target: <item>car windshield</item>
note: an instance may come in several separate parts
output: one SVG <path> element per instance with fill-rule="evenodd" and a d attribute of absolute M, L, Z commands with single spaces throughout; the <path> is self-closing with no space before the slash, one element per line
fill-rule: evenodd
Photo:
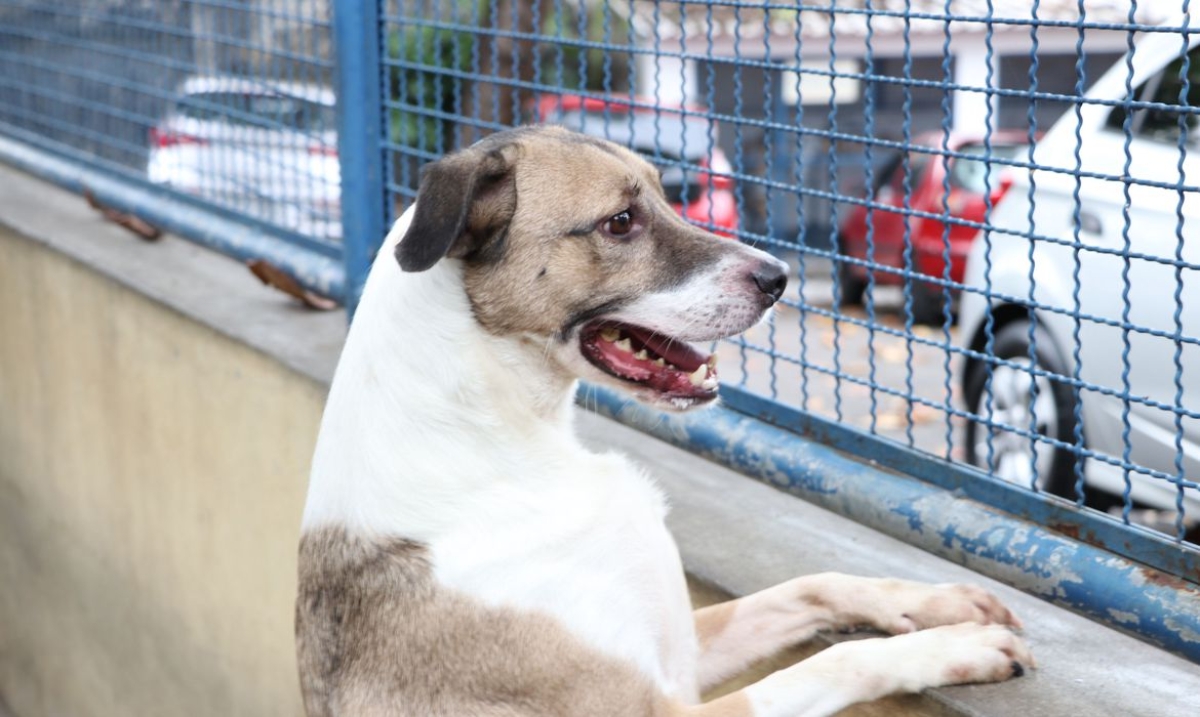
<path fill-rule="evenodd" d="M 709 122 L 699 117 L 684 117 L 667 113 L 656 114 L 649 111 L 635 111 L 631 113 L 621 108 L 615 108 L 607 114 L 603 111 L 567 111 L 549 119 L 589 135 L 606 138 L 614 142 L 648 154 L 657 154 L 694 161 L 707 156 L 711 151 L 716 134 L 714 126 L 711 141 Z"/>
<path fill-rule="evenodd" d="M 1151 107 L 1137 110 L 1131 128 L 1135 134 L 1169 145 L 1178 145 L 1181 130 L 1186 142 L 1194 146 L 1200 145 L 1200 134 L 1196 131 L 1200 118 L 1195 112 L 1195 108 L 1200 105 L 1200 45 L 1191 49 L 1186 57 L 1187 77 L 1184 77 L 1185 57 L 1179 57 L 1164 68 L 1162 72 L 1143 83 L 1132 93 L 1132 97 L 1153 103 Z M 1109 129 L 1121 133 L 1126 131 L 1125 124 L 1128 119 L 1127 107 L 1117 104 L 1107 116 L 1105 125 Z"/>
<path fill-rule="evenodd" d="M 989 153 L 992 158 L 1013 159 L 1026 149 L 1026 145 L 993 143 L 990 147 L 980 142 L 965 144 L 957 151 L 962 154 L 979 156 L 980 159 L 960 157 L 953 163 L 950 173 L 951 186 L 961 188 L 979 194 L 985 194 L 999 185 L 999 176 L 1010 165 L 1001 163 L 987 163 L 981 158 Z"/>
<path fill-rule="evenodd" d="M 900 170 L 907 169 L 908 176 L 912 177 L 909 183 L 915 183 L 929 162 L 929 154 L 925 153 L 920 146 L 915 146 L 914 151 L 909 153 L 907 167 L 904 161 L 905 155 L 898 152 L 894 153 L 882 167 L 874 173 L 873 189 L 877 192 L 890 185 L 895 192 L 904 192 L 903 184 L 906 173 Z"/>
<path fill-rule="evenodd" d="M 1172 62 L 1162 74 L 1152 100 L 1160 106 L 1145 110 L 1140 133 L 1158 141 L 1173 145 L 1178 142 L 1180 131 L 1184 132 L 1188 143 L 1195 145 L 1200 144 L 1195 130 L 1200 121 L 1196 115 L 1185 110 L 1200 106 L 1200 45 L 1189 52 L 1187 58 L 1188 76 L 1184 76 L 1185 58 L 1181 57 Z"/>
<path fill-rule="evenodd" d="M 189 95 L 179 103 L 177 110 L 180 115 L 195 119 L 243 126 L 291 128 L 307 132 L 322 132 L 335 129 L 335 115 L 332 107 L 281 94 L 260 94 L 225 92 L 210 92 Z"/>

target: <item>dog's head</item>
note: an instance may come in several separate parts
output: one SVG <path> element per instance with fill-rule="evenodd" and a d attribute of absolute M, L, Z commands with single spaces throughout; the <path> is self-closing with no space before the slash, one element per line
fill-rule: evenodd
<path fill-rule="evenodd" d="M 756 323 L 781 295 L 786 284 L 786 265 L 769 255 L 696 228 L 679 217 L 666 200 L 655 167 L 619 145 L 554 127 L 529 127 L 496 134 L 425 167 L 411 225 L 395 251 L 404 271 L 425 271 L 446 256 L 462 260 L 465 287 L 476 318 L 486 331 L 527 341 L 560 371 L 627 390 L 640 400 L 664 408 L 681 410 L 712 401 L 718 393 L 714 359 L 687 343 L 709 341 L 739 333 Z"/>

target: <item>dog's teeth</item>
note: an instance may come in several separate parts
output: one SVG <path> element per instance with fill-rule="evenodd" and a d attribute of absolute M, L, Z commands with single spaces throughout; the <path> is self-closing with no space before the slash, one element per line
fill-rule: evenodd
<path fill-rule="evenodd" d="M 656 359 L 655 359 L 653 363 L 657 366 L 660 367 L 664 367 L 665 365 L 665 361 L 661 357 Z"/>
<path fill-rule="evenodd" d="M 716 368 L 718 361 L 718 355 L 714 354 L 707 357 L 706 364 L 710 367 L 714 369 Z"/>
<path fill-rule="evenodd" d="M 610 327 L 600 330 L 600 336 L 604 341 L 611 342 L 615 342 L 620 337 L 620 333 L 617 329 Z"/>
<path fill-rule="evenodd" d="M 699 387 L 703 386 L 703 385 L 708 373 L 708 365 L 703 364 L 689 375 L 689 380 L 692 385 Z"/>
<path fill-rule="evenodd" d="M 625 338 L 614 342 L 614 346 L 618 349 L 624 352 L 632 353 L 632 347 L 631 342 L 629 338 Z"/>
<path fill-rule="evenodd" d="M 709 375 L 704 380 L 701 385 L 701 387 L 707 390 L 711 390 L 717 388 L 718 384 L 718 380 L 715 376 Z"/>
<path fill-rule="evenodd" d="M 634 358 L 640 360 L 648 360 L 648 354 L 646 350 L 640 350 L 634 354 Z"/>

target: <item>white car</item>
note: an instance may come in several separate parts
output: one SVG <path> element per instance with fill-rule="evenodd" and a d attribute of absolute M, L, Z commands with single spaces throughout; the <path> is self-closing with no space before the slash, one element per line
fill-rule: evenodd
<path fill-rule="evenodd" d="M 317 85 L 276 83 L 224 76 L 192 76 L 177 88 L 177 99 L 150 133 L 150 149 L 147 172 L 150 182 L 171 186 L 226 208 L 282 228 L 321 239 L 341 239 L 340 180 L 334 107 L 336 98 L 332 90 Z"/>
<path fill-rule="evenodd" d="M 1090 495 L 1122 496 L 1128 480 L 1135 501 L 1172 512 L 1182 499 L 1188 524 L 1200 520 L 1200 492 L 1179 482 L 1200 480 L 1200 329 L 1200 118 L 1194 109 L 1179 111 L 1185 55 L 1190 63 L 1187 108 L 1200 107 L 1200 35 L 1190 35 L 1190 46 L 1179 33 L 1144 33 L 1132 56 L 1134 101 L 1161 105 L 1124 108 L 1128 67 L 1123 59 L 1097 82 L 1078 109 L 1069 109 L 1034 149 L 1035 171 L 1009 170 L 1014 183 L 990 217 L 995 230 L 978 236 L 969 255 L 960 314 L 962 343 L 974 351 L 1006 360 L 988 372 L 989 361 L 966 357 L 962 385 L 967 411 L 999 425 L 1016 427 L 1027 434 L 969 421 L 965 443 L 967 460 L 1009 481 L 1075 498 L 1077 432 L 1082 436 L 1084 477 Z M 1030 438 L 1034 433 L 1067 446 Z M 987 315 L 993 318 L 988 342 Z"/>

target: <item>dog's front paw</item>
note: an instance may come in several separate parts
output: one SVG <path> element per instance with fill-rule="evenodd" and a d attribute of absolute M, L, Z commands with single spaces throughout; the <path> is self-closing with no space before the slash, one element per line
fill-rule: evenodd
<path fill-rule="evenodd" d="M 1023 675 L 1027 669 L 1036 668 L 1036 663 L 1026 642 L 1009 628 L 999 624 L 983 625 L 972 622 L 938 627 L 909 635 L 904 635 L 888 639 L 899 643 L 891 646 L 906 660 L 911 660 L 911 669 L 905 670 L 906 676 L 912 682 L 904 688 L 913 691 L 937 686 L 1002 681 Z"/>
<path fill-rule="evenodd" d="M 812 659 L 813 663 L 828 663 L 821 666 L 831 674 L 851 674 L 867 679 L 856 680 L 850 689 L 864 689 L 863 693 L 850 695 L 851 701 L 875 699 L 890 694 L 921 691 L 928 688 L 969 683 L 998 682 L 1023 675 L 1036 664 L 1028 645 L 1007 626 L 961 623 L 893 637 L 850 641 L 835 645 Z"/>
<path fill-rule="evenodd" d="M 982 625 L 996 624 L 1019 630 L 1024 629 L 1021 620 L 992 594 L 976 585 L 954 584 L 932 585 L 909 581 L 888 579 L 878 581 L 870 594 L 859 594 L 864 602 L 861 608 L 868 625 L 891 634 L 902 634 L 935 627 L 963 623 L 974 623 Z"/>

